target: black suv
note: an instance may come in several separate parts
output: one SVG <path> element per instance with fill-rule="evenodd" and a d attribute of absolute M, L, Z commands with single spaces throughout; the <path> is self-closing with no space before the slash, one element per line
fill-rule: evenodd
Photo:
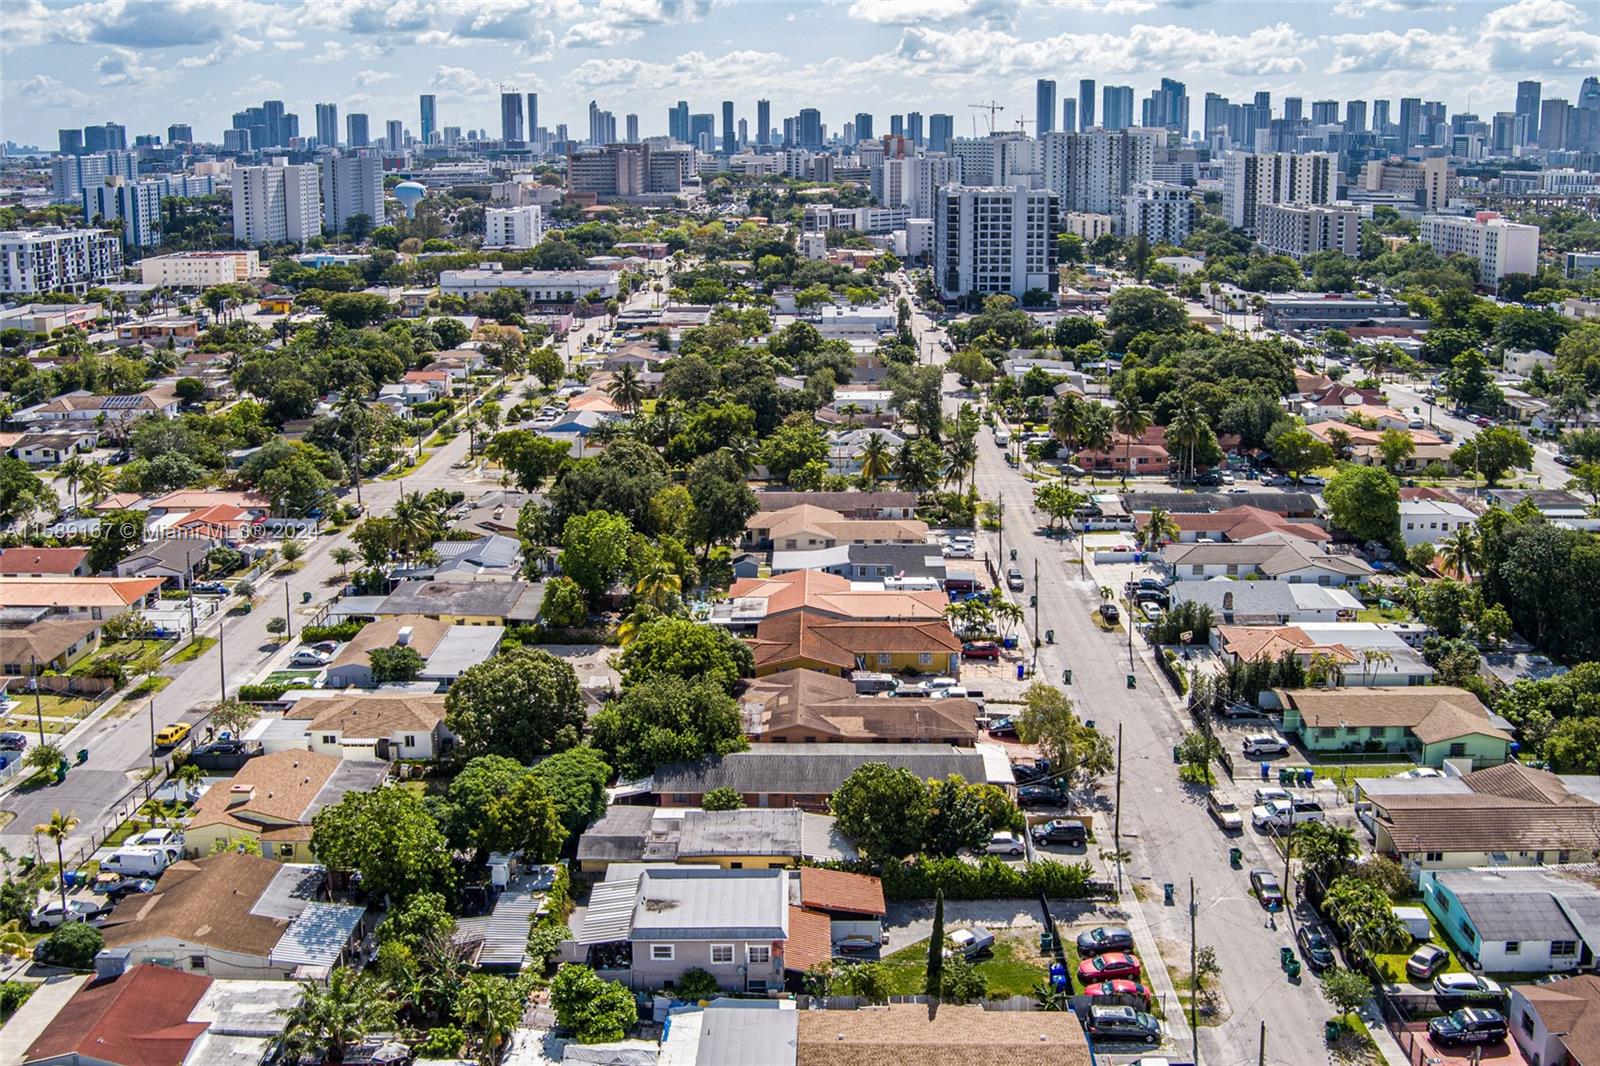
<path fill-rule="evenodd" d="M 1087 829 L 1081 821 L 1066 819 L 1057 819 L 1047 823 L 1034 825 L 1031 830 L 1031 836 L 1036 843 L 1045 844 L 1060 844 L 1070 846 L 1086 846 L 1088 839 Z"/>
<path fill-rule="evenodd" d="M 1429 1021 L 1429 1034 L 1435 1045 L 1490 1044 L 1503 1040 L 1507 1034 L 1507 1025 L 1504 1016 L 1497 1010 L 1482 1008 L 1464 1008 Z"/>
<path fill-rule="evenodd" d="M 1321 930 L 1309 924 L 1301 924 L 1297 934 L 1297 939 L 1303 955 L 1311 969 L 1318 972 L 1335 965 L 1335 958 L 1330 941 Z"/>

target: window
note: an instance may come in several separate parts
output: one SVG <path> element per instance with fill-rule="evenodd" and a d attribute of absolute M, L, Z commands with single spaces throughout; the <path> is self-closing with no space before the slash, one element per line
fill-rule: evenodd
<path fill-rule="evenodd" d="M 768 964 L 771 960 L 771 950 L 770 945 L 747 945 L 747 962 L 751 964 Z"/>
<path fill-rule="evenodd" d="M 1444 853 L 1435 851 L 1425 853 L 1424 861 L 1433 863 L 1442 862 Z"/>
<path fill-rule="evenodd" d="M 764 980 L 760 979 L 747 980 L 747 989 L 748 993 L 765 994 L 768 983 Z"/>
<path fill-rule="evenodd" d="M 1577 956 L 1578 941 L 1566 940 L 1551 941 L 1550 958 L 1568 958 Z"/>
<path fill-rule="evenodd" d="M 1322 739 L 1332 739 L 1336 734 L 1337 730 L 1333 727 L 1317 727 L 1317 736 Z"/>
<path fill-rule="evenodd" d="M 650 956 L 653 961 L 670 961 L 674 960 L 675 954 L 675 946 L 671 944 L 651 944 Z"/>
<path fill-rule="evenodd" d="M 924 666 L 931 665 L 933 661 L 933 657 L 931 653 L 919 653 L 919 664 Z"/>
<path fill-rule="evenodd" d="M 329 734 L 323 734 L 321 740 L 321 742 L 326 745 L 334 745 L 338 743 L 338 739 L 337 735 Z"/>
<path fill-rule="evenodd" d="M 1454 742 L 1449 745 L 1448 753 L 1450 757 L 1461 757 L 1466 755 L 1466 746 L 1465 742 Z"/>
<path fill-rule="evenodd" d="M 403 735 L 403 747 L 416 747 L 416 739 L 414 735 Z"/>
<path fill-rule="evenodd" d="M 1520 1012 L 1520 1025 L 1526 1035 L 1533 1037 L 1535 1028 L 1532 1013 L 1531 1011 L 1524 1010 Z"/>
<path fill-rule="evenodd" d="M 891 665 L 891 658 L 889 654 L 883 653 L 877 653 L 875 657 L 878 665 L 881 667 L 885 667 Z"/>
<path fill-rule="evenodd" d="M 1520 941 L 1505 941 L 1503 947 L 1504 953 L 1508 955 L 1515 955 L 1520 954 Z"/>
<path fill-rule="evenodd" d="M 735 956 L 734 945 L 730 944 L 711 944 L 710 949 L 710 960 L 712 964 L 719 964 L 726 965 L 733 964 Z"/>
<path fill-rule="evenodd" d="M 287 858 L 294 854 L 294 845 L 291 843 L 280 843 L 277 847 L 280 856 Z"/>

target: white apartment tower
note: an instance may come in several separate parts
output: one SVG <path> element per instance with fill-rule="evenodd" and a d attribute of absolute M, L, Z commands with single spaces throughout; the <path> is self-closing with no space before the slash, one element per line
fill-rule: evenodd
<path fill-rule="evenodd" d="M 1161 182 L 1139 182 L 1132 185 L 1123 202 L 1122 234 L 1129 237 L 1143 235 L 1150 244 L 1164 243 L 1181 244 L 1191 233 L 1199 211 L 1188 189 L 1180 185 Z"/>
<path fill-rule="evenodd" d="M 531 248 L 538 244 L 544 233 L 541 207 L 536 205 L 500 208 L 488 208 L 485 212 L 486 234 L 483 247 Z"/>
<path fill-rule="evenodd" d="M 1256 240 L 1270 253 L 1287 255 L 1299 261 L 1321 251 L 1336 251 L 1353 258 L 1358 255 L 1360 242 L 1360 209 L 1352 206 L 1273 204 L 1258 208 Z"/>
<path fill-rule="evenodd" d="M 122 265 L 121 242 L 115 233 L 94 229 L 64 229 L 49 227 L 37 230 L 0 231 L 0 294 L 30 295 L 54 291 L 78 291 L 119 278 Z"/>
<path fill-rule="evenodd" d="M 1152 181 L 1156 151 L 1166 143 L 1166 130 L 1134 128 L 1119 130 L 1094 129 L 1084 133 L 1052 132 L 1041 140 L 1041 166 L 1044 186 L 1060 194 L 1063 210 L 1119 216 L 1123 213 L 1125 197 L 1134 184 Z"/>
<path fill-rule="evenodd" d="M 972 294 L 1009 294 L 1019 298 L 1031 290 L 1057 291 L 1056 242 L 1059 231 L 1059 196 L 1051 190 L 1017 186 L 993 187 L 947 186 L 936 190 L 932 260 L 936 284 L 945 299 L 956 299 Z"/>
<path fill-rule="evenodd" d="M 1509 274 L 1532 274 L 1537 271 L 1539 232 L 1538 226 L 1514 223 L 1493 212 L 1479 212 L 1473 216 L 1425 215 L 1421 222 L 1420 239 L 1431 246 L 1441 257 L 1460 252 L 1478 262 L 1480 284 L 1497 289 L 1502 278 Z"/>
<path fill-rule="evenodd" d="M 348 219 L 359 214 L 368 215 L 371 229 L 385 224 L 382 160 L 375 155 L 351 155 L 326 156 L 321 163 L 321 195 L 326 215 L 326 228 L 335 233 L 344 231 Z"/>
<path fill-rule="evenodd" d="M 251 245 L 288 242 L 302 243 L 321 233 L 322 219 L 319 169 L 313 164 L 239 167 L 233 173 L 234 238 Z"/>
<path fill-rule="evenodd" d="M 906 207 L 912 217 L 930 218 L 934 207 L 934 193 L 939 187 L 962 182 L 962 161 L 954 156 L 901 157 L 885 159 L 875 173 L 879 178 L 875 191 L 880 204 L 887 207 Z"/>
<path fill-rule="evenodd" d="M 951 143 L 951 154 L 960 161 L 961 180 L 969 184 L 985 186 L 1037 185 L 1039 170 L 1039 141 L 1022 134 L 993 134 L 986 138 L 959 138 Z"/>
<path fill-rule="evenodd" d="M 1258 208 L 1273 204 L 1327 204 L 1333 202 L 1337 192 L 1337 155 L 1333 153 L 1284 153 L 1262 154 L 1235 152 L 1226 157 L 1224 174 L 1224 205 L 1230 225 L 1253 235 L 1256 229 Z"/>

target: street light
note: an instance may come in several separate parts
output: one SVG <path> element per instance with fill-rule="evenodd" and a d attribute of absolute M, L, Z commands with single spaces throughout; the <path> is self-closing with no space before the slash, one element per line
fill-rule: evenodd
<path fill-rule="evenodd" d="M 36 714 L 40 745 L 42 746 L 46 743 L 42 717 L 42 701 L 39 690 L 38 679 L 39 670 L 36 658 L 30 653 L 30 676 L 28 686 L 35 696 Z"/>

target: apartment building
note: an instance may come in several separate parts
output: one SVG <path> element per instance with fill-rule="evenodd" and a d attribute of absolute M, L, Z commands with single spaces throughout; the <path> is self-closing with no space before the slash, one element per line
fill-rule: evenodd
<path fill-rule="evenodd" d="M 1327 204 L 1333 202 L 1337 191 L 1337 153 L 1279 153 L 1263 154 L 1236 152 L 1227 157 L 1224 164 L 1224 207 L 1230 225 L 1254 235 L 1260 206 L 1274 204 Z"/>
<path fill-rule="evenodd" d="M 485 213 L 486 233 L 483 247 L 533 248 L 541 240 L 544 232 L 542 208 L 537 205 L 500 208 L 488 208 Z"/>
<path fill-rule="evenodd" d="M 116 233 L 90 229 L 69 230 L 47 227 L 39 230 L 0 231 L 0 293 L 25 295 L 56 291 L 81 291 L 98 284 L 116 280 L 122 268 L 122 248 Z"/>
<path fill-rule="evenodd" d="M 971 294 L 1007 293 L 1019 298 L 1031 290 L 1056 291 L 1056 239 L 1059 233 L 1060 196 L 1052 190 L 1018 187 L 983 187 L 951 186 L 939 189 L 935 197 L 933 258 L 936 282 L 944 299 L 954 299 Z"/>
<path fill-rule="evenodd" d="M 1493 212 L 1479 212 L 1472 216 L 1427 215 L 1422 219 L 1420 239 L 1431 246 L 1442 257 L 1457 253 L 1466 255 L 1478 263 L 1480 283 L 1489 288 L 1498 288 L 1500 280 L 1508 274 L 1534 274 L 1537 269 L 1540 230 L 1537 226 L 1512 222 Z"/>
<path fill-rule="evenodd" d="M 181 252 L 144 258 L 139 262 L 142 284 L 180 288 L 204 288 L 217 285 L 243 283 L 262 274 L 257 250 L 203 251 Z"/>
<path fill-rule="evenodd" d="M 1336 251 L 1353 258 L 1359 253 L 1360 233 L 1360 212 L 1358 208 L 1346 206 L 1284 204 L 1269 204 L 1258 207 L 1256 231 L 1256 241 L 1270 253 L 1287 255 L 1297 260 L 1322 251 Z"/>
<path fill-rule="evenodd" d="M 1133 184 L 1123 200 L 1122 229 L 1125 236 L 1144 236 L 1149 243 L 1181 244 L 1191 233 L 1198 214 L 1198 208 L 1186 187 L 1162 182 L 1141 182 Z"/>
<path fill-rule="evenodd" d="M 1059 194 L 1062 207 L 1068 211 L 1120 216 L 1124 209 L 1123 199 L 1135 184 L 1153 180 L 1156 149 L 1165 143 L 1165 130 L 1126 129 L 1116 130 L 1095 129 L 1083 133 L 1053 132 L 1040 141 L 1042 185 Z"/>
<path fill-rule="evenodd" d="M 385 224 L 382 159 L 375 155 L 334 155 L 323 158 L 321 165 L 321 194 L 326 214 L 326 223 L 329 230 L 336 233 L 343 232 L 349 219 L 357 215 L 367 215 L 371 229 Z"/>
<path fill-rule="evenodd" d="M 289 242 L 303 243 L 322 232 L 322 205 L 319 169 L 314 164 L 240 167 L 234 170 L 232 191 L 235 239 L 254 245 Z"/>

